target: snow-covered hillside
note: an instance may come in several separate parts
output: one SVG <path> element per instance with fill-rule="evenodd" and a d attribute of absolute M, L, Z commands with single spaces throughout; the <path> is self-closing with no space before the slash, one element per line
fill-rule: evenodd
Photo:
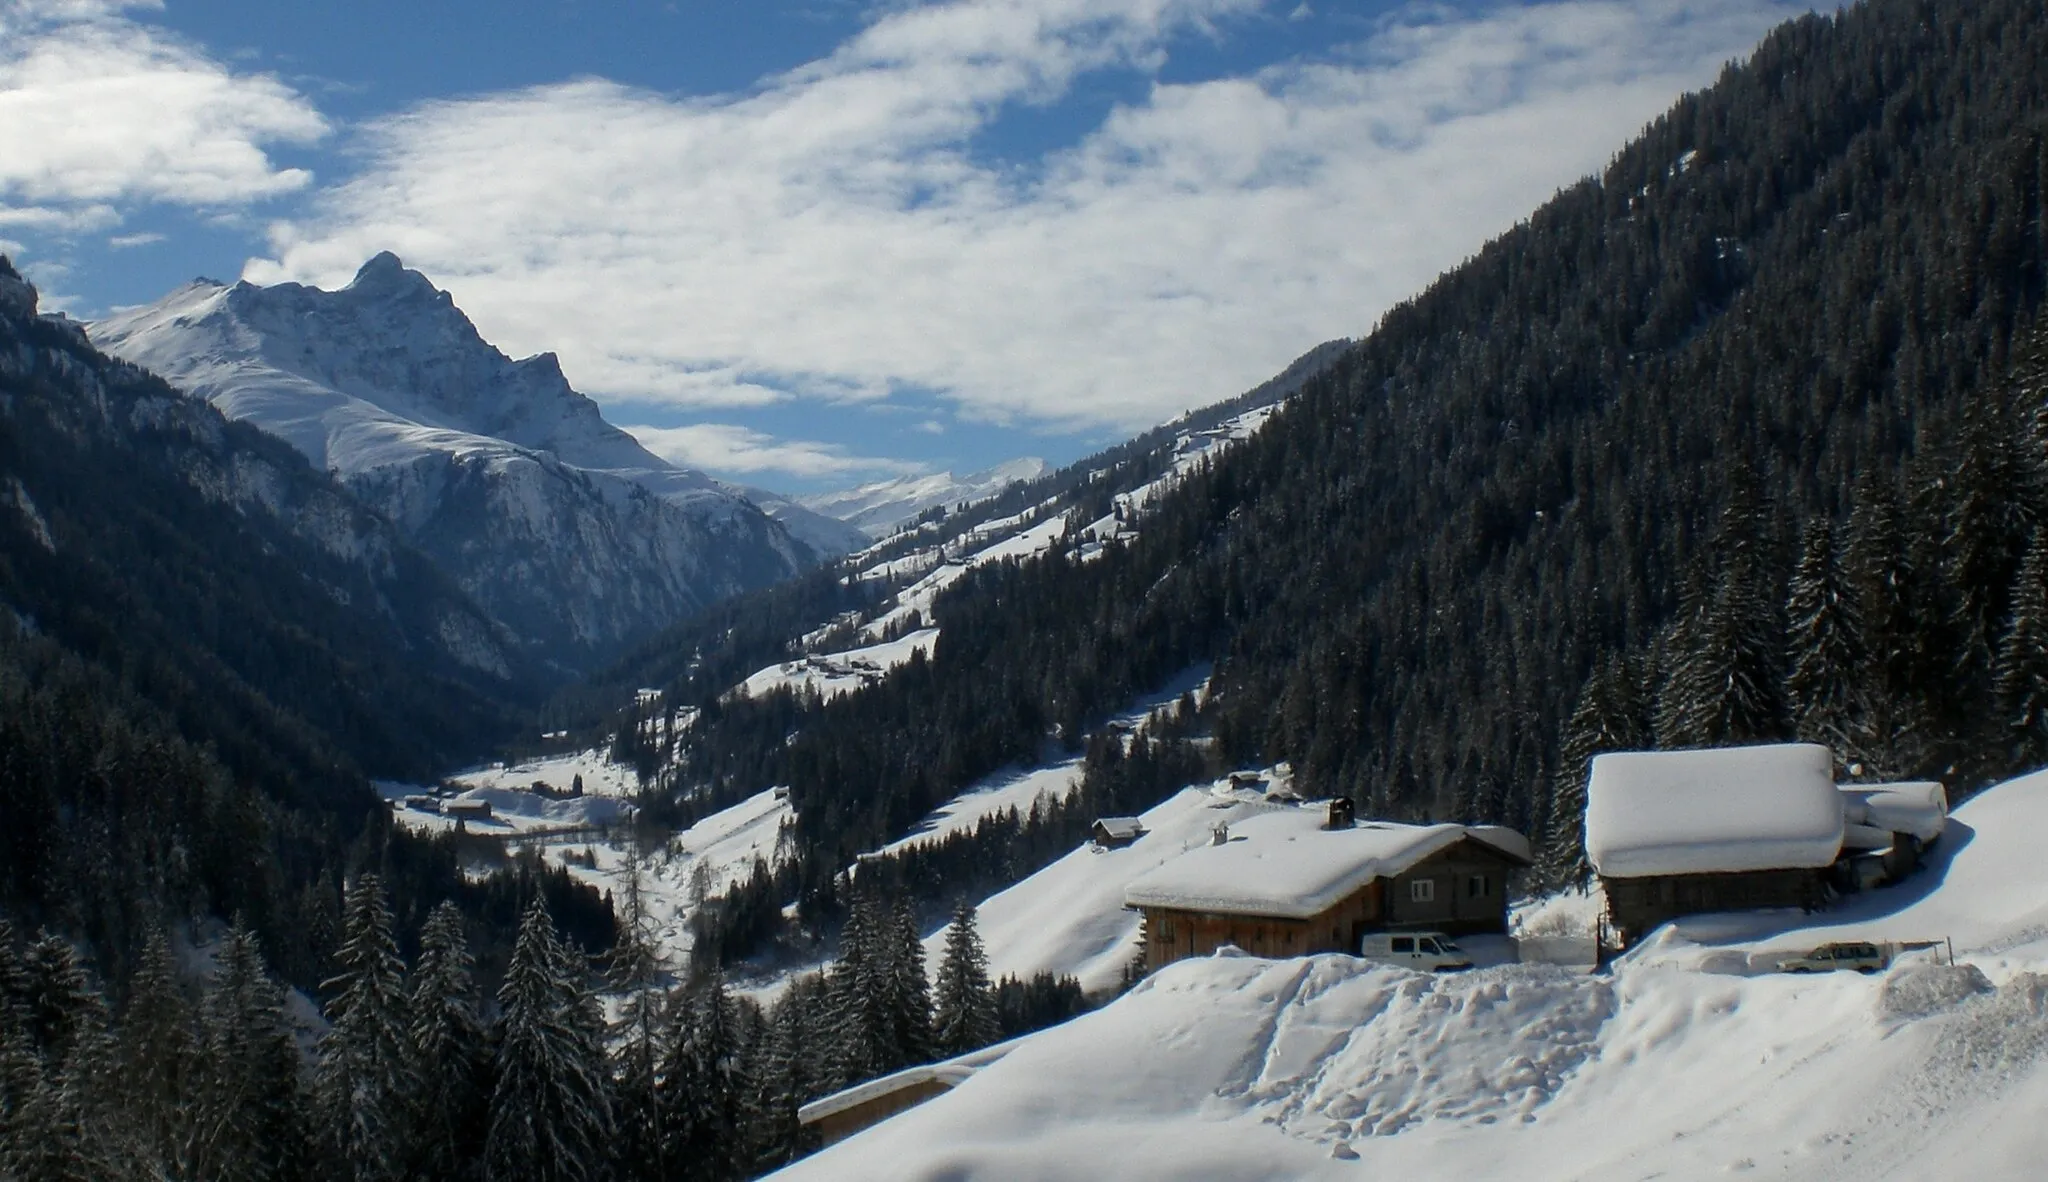
<path fill-rule="evenodd" d="M 1923 875 L 1899 887 L 1867 893 L 1824 915 L 1771 914 L 1687 919 L 1594 977 L 1541 966 L 1506 966 L 1441 978 L 1332 955 L 1275 962 L 1227 955 L 1172 964 L 1105 1009 L 1029 1038 L 950 1092 L 795 1164 L 781 1178 L 1429 1178 L 1602 1179 L 1760 1177 L 1811 1179 L 2036 1177 L 2048 1154 L 2048 1127 L 2032 1117 L 2048 1102 L 2048 882 L 2035 847 L 2048 825 L 2048 772 L 1999 785 L 1960 807 Z M 1959 965 L 1945 965 L 1945 947 L 1903 954 L 1885 974 L 1794 976 L 1766 971 L 1772 953 L 1841 938 L 1952 941 Z"/>
<path fill-rule="evenodd" d="M 446 293 L 387 253 L 369 260 L 349 286 L 334 293 L 290 283 L 268 288 L 196 280 L 154 304 L 124 312 L 89 327 L 95 345 L 162 375 L 178 388 L 287 441 L 395 523 L 493 614 L 558 659 L 585 660 L 726 595 L 788 577 L 814 554 L 754 505 L 702 474 L 669 465 L 603 419 L 596 405 L 569 387 L 552 353 L 514 361 L 484 341 Z"/>
<path fill-rule="evenodd" d="M 983 471 L 961 476 L 947 472 L 875 482 L 843 490 L 793 498 L 801 506 L 846 523 L 877 539 L 891 534 L 929 509 L 982 501 L 1002 491 L 1012 483 L 1035 480 L 1049 471 L 1046 462 L 1033 456 L 1005 462 Z"/>

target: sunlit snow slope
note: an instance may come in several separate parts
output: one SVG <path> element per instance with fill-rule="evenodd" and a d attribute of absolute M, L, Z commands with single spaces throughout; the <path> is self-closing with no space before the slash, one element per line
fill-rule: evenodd
<path fill-rule="evenodd" d="M 2048 1149 L 2048 963 L 2048 876 L 2036 849 L 2048 821 L 2048 772 L 1997 786 L 1962 806 L 1923 876 L 1908 885 L 1864 895 L 1818 922 L 1798 914 L 1696 919 L 1593 977 L 1519 965 L 1437 978 L 1333 955 L 1276 962 L 1225 956 L 1171 965 L 1107 1008 L 1035 1036 L 952 1091 L 789 1168 L 790 1179 L 1413 1178 L 1609 1179 L 1743 1177 L 1817 1179 L 2040 1178 Z M 1843 934 L 1888 939 L 1953 939 L 1959 966 L 1935 964 L 1936 952 L 1908 953 L 1884 975 L 1789 976 L 1750 969 L 1775 948 L 1805 947 Z"/>

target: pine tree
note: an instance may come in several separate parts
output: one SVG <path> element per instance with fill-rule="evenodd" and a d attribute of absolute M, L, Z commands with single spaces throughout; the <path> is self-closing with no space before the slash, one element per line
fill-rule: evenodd
<path fill-rule="evenodd" d="M 1563 741 L 1538 868 L 1539 877 L 1550 886 L 1583 886 L 1591 874 L 1584 843 L 1584 821 L 1587 781 L 1592 757 L 1604 751 L 1644 749 L 1651 739 L 1633 672 L 1624 658 L 1614 657 L 1602 663 L 1589 677 L 1578 698 Z"/>
<path fill-rule="evenodd" d="M 499 1031 L 496 1080 L 491 1102 L 484 1162 L 486 1177 L 496 1182 L 531 1179 L 541 1182 L 585 1182 L 606 1176 L 610 1122 L 602 1046 L 592 1047 L 588 1024 L 586 983 L 573 977 L 574 956 L 560 945 L 543 901 L 537 895 L 524 915 L 499 999 L 502 1009 Z"/>
<path fill-rule="evenodd" d="M 415 1116 L 410 1146 L 411 1176 L 451 1179 L 474 1177 L 481 1157 L 489 1097 L 489 1053 L 479 1012 L 473 966 L 460 913 L 451 902 L 443 901 L 429 915 L 422 929 L 410 1005 L 410 1050 L 415 1093 L 409 1107 Z"/>
<path fill-rule="evenodd" d="M 1929 654 L 1919 571 L 1913 563 L 1896 488 L 1887 476 L 1872 472 L 1858 480 L 1843 569 L 1861 624 L 1872 684 L 1866 696 L 1864 722 L 1846 747 L 1851 762 L 1879 778 L 1897 778 L 1921 772 L 1928 762 L 1926 687 L 1944 661 Z"/>
<path fill-rule="evenodd" d="M 256 936 L 238 923 L 225 936 L 201 1014 L 205 1068 L 197 1099 L 196 1176 L 227 1182 L 282 1182 L 305 1177 L 311 1168 L 307 1111 L 301 1083 L 301 1054 L 285 1009 L 285 992 L 267 971 Z"/>
<path fill-rule="evenodd" d="M 828 1090 L 836 1090 L 886 1073 L 896 1061 L 891 1020 L 887 1007 L 887 929 L 870 892 L 857 890 L 840 937 L 840 957 L 828 974 L 834 1018 L 834 1042 Z"/>
<path fill-rule="evenodd" d="M 1830 526 L 1820 518 L 1809 523 L 1803 537 L 1801 555 L 1789 587 L 1787 604 L 1789 663 L 1786 688 L 1799 738 L 1827 745 L 1846 761 L 1853 753 L 1856 737 L 1867 728 L 1867 681 L 1873 676 L 1855 600 L 1842 575 Z"/>
<path fill-rule="evenodd" d="M 899 897 L 891 915 L 887 975 L 888 987 L 887 1002 L 892 1050 L 896 1056 L 891 1071 L 933 1059 L 932 1010 L 929 978 L 926 971 L 924 950 L 913 905 L 907 895 Z"/>
<path fill-rule="evenodd" d="M 403 977 L 405 969 L 393 936 L 393 922 L 377 875 L 364 873 L 348 889 L 344 904 L 343 942 L 335 957 L 340 971 L 322 986 L 332 997 L 327 1009 L 331 1029 L 323 1039 L 314 1093 L 320 1137 L 337 1173 L 353 1182 L 375 1182 L 402 1177 L 410 1133 L 407 1106 L 414 1090 Z"/>
<path fill-rule="evenodd" d="M 132 1121 L 128 1128 L 136 1152 L 142 1156 L 152 1176 L 182 1177 L 191 1173 L 195 1136 L 190 1101 L 199 1081 L 199 1059 L 193 1008 L 180 987 L 167 933 L 160 924 L 151 929 L 129 984 L 129 998 L 119 1022 L 120 1088 Z"/>
<path fill-rule="evenodd" d="M 1777 596 L 1770 577 L 1769 514 L 1746 480 L 1737 480 L 1709 551 L 1720 566 L 1710 581 L 1697 572 L 1665 645 L 1668 667 L 1657 705 L 1657 739 L 1665 747 L 1714 746 L 1781 739 L 1790 731 L 1782 679 L 1783 627 L 1776 619 Z"/>
<path fill-rule="evenodd" d="M 619 933 L 609 956 L 607 979 L 620 1004 L 613 1026 L 613 1085 L 619 1158 L 639 1177 L 663 1178 L 661 1146 L 668 1123 L 658 1082 L 662 1055 L 661 1035 L 664 1021 L 659 983 L 665 971 L 654 941 L 643 888 L 644 856 L 636 842 L 628 858 L 625 883 L 619 906 Z"/>
<path fill-rule="evenodd" d="M 1995 670 L 1995 689 L 2017 761 L 2036 764 L 2048 753 L 2048 541 L 2039 530 L 2032 539 L 2011 594 L 2012 619 L 1999 645 Z"/>
<path fill-rule="evenodd" d="M 664 1106 L 669 1117 L 662 1156 L 687 1182 L 722 1182 L 739 1177 L 743 1163 L 739 1108 L 746 1081 L 739 1072 L 740 1053 L 735 1026 L 734 1004 L 721 976 L 714 971 L 694 994 L 680 993 L 669 1001 L 673 1011 L 688 1016 L 677 1024 L 670 1040 L 670 1056 L 663 1072 Z"/>
<path fill-rule="evenodd" d="M 936 995 L 935 1042 L 938 1056 L 952 1057 L 987 1046 L 999 1038 L 994 991 L 988 977 L 986 955 L 976 928 L 977 912 L 972 904 L 964 901 L 956 907 L 946 937 L 945 954 L 940 967 Z"/>
<path fill-rule="evenodd" d="M 27 987 L 26 1016 L 28 1039 L 39 1061 L 41 1084 L 20 1123 L 31 1131 L 32 1140 L 17 1149 L 26 1164 L 20 1176 L 53 1182 L 96 1182 L 132 1167 L 132 1156 L 123 1152 L 126 1139 L 117 1129 L 120 1113 L 116 1097 L 117 1068 L 106 1003 L 71 943 L 45 929 L 24 953 L 22 968 Z"/>

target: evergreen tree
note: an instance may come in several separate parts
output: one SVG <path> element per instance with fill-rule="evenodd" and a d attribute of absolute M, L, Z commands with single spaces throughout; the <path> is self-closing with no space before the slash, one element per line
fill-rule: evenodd
<path fill-rule="evenodd" d="M 999 1036 L 994 990 L 988 978 L 986 955 L 976 927 L 976 910 L 972 904 L 964 901 L 956 907 L 948 931 L 937 983 L 935 1029 L 936 1053 L 943 1057 L 957 1056 L 993 1043 Z"/>
<path fill-rule="evenodd" d="M 1995 689 L 2017 761 L 2030 764 L 2040 762 L 2048 752 L 2048 542 L 2041 531 L 2036 531 L 2022 564 L 2015 587 L 2011 590 L 2012 620 L 1999 645 L 1995 670 Z"/>
<path fill-rule="evenodd" d="M 1945 661 L 1930 654 L 1919 571 L 1913 564 L 1896 487 L 1883 473 L 1866 473 L 1857 484 L 1843 569 L 1861 624 L 1872 683 L 1864 703 L 1865 718 L 1857 733 L 1849 737 L 1846 754 L 1867 773 L 1882 779 L 1908 776 L 1924 770 L 1927 760 L 1925 688 Z"/>
<path fill-rule="evenodd" d="M 415 1117 L 410 1145 L 411 1176 L 454 1180 L 475 1176 L 482 1152 L 489 1098 L 489 1052 L 479 1012 L 473 965 L 459 910 L 445 900 L 431 912 L 422 928 L 411 997 L 409 1043 L 415 1094 L 409 1106 Z"/>
<path fill-rule="evenodd" d="M 888 1003 L 887 928 L 870 890 L 857 890 L 840 936 L 840 957 L 828 974 L 834 1023 L 827 1091 L 836 1090 L 886 1073 L 897 1060 Z"/>
<path fill-rule="evenodd" d="M 316 1120 L 331 1169 L 349 1182 L 375 1182 L 402 1177 L 410 1134 L 407 1104 L 415 1093 L 403 976 L 405 969 L 393 936 L 393 922 L 378 876 L 365 872 L 347 889 L 344 905 L 343 942 L 335 957 L 340 971 L 322 986 L 332 996 L 327 1011 L 331 1029 L 323 1039 L 315 1087 Z"/>
<path fill-rule="evenodd" d="M 923 944 L 912 903 L 907 894 L 898 897 L 890 919 L 890 934 L 887 972 L 890 1039 L 894 1059 L 891 1071 L 933 1059 L 932 1008 L 929 979 L 926 969 Z"/>
<path fill-rule="evenodd" d="M 664 1022 L 659 985 L 664 970 L 653 936 L 643 888 L 644 856 L 636 839 L 629 855 L 619 910 L 619 935 L 609 955 L 608 982 L 619 1003 L 613 1027 L 613 1085 L 619 1159 L 635 1177 L 664 1178 L 662 1147 L 667 1122 L 659 1080 L 662 1052 L 661 1035 Z"/>
<path fill-rule="evenodd" d="M 1545 831 L 1542 836 L 1537 868 L 1539 877 L 1549 886 L 1583 886 L 1592 873 L 1583 842 L 1587 779 L 1592 758 L 1603 751 L 1636 750 L 1648 747 L 1651 738 L 1634 675 L 1625 658 L 1613 657 L 1599 664 L 1582 687 L 1564 738 Z"/>
<path fill-rule="evenodd" d="M 1657 705 L 1657 736 L 1660 747 L 1689 747 L 1747 743 L 1784 738 L 1789 728 L 1780 670 L 1784 628 L 1777 622 L 1770 573 L 1770 515 L 1746 478 L 1735 482 L 1710 549 L 1719 567 L 1711 581 L 1698 571 L 1665 646 L 1667 669 Z"/>
<path fill-rule="evenodd" d="M 1831 527 L 1818 518 L 1805 529 L 1800 558 L 1790 584 L 1787 601 L 1789 662 L 1786 686 L 1798 737 L 1827 745 L 1845 762 L 1852 756 L 1857 737 L 1867 728 L 1867 683 L 1875 674 L 1868 657 L 1856 602 L 1841 572 Z"/>
<path fill-rule="evenodd" d="M 195 1175 L 224 1182 L 287 1182 L 307 1176 L 311 1165 L 305 1100 L 301 1083 L 301 1054 L 286 1012 L 284 990 L 268 973 L 256 936 L 237 922 L 224 937 L 201 1014 L 205 1068 L 196 1100 L 198 1128 Z"/>
<path fill-rule="evenodd" d="M 587 1027 L 587 987 L 572 975 L 573 956 L 560 945 L 543 901 L 538 895 L 526 910 L 499 998 L 502 1014 L 499 1026 L 496 1082 L 491 1100 L 484 1164 L 486 1177 L 496 1182 L 532 1179 L 542 1182 L 590 1182 L 607 1174 L 610 1122 L 601 1047 L 592 1048 Z"/>
<path fill-rule="evenodd" d="M 678 1024 L 671 1038 L 670 1059 L 662 1075 L 668 1119 L 663 1155 L 680 1178 L 693 1182 L 726 1182 L 740 1176 L 743 1144 L 739 1124 L 740 1101 L 745 1082 L 739 1071 L 740 1053 L 735 1026 L 734 1004 L 721 975 L 714 972 L 692 995 L 684 993 L 670 999 L 671 1008 L 688 1017 Z"/>
<path fill-rule="evenodd" d="M 121 1090 L 132 1121 L 128 1130 L 151 1175 L 180 1178 L 192 1173 L 196 1135 L 190 1101 L 200 1080 L 194 1009 L 180 987 L 167 933 L 160 923 L 151 928 L 129 985 L 129 999 L 120 1017 L 118 1036 Z"/>

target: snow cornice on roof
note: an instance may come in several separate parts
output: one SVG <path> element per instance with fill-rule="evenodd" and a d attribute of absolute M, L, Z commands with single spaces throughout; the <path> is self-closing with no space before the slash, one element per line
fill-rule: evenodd
<path fill-rule="evenodd" d="M 1821 868 L 1832 864 L 1841 850 L 1844 829 L 1843 798 L 1834 785 L 1832 753 L 1822 745 L 1798 743 L 1693 750 L 1607 753 L 1593 759 L 1587 788 L 1586 847 L 1590 863 L 1600 876 L 1617 878 Z"/>
<path fill-rule="evenodd" d="M 1510 830 L 1449 824 L 1419 826 L 1377 822 L 1333 830 L 1323 828 L 1324 810 L 1311 805 L 1255 815 L 1232 825 L 1226 842 L 1194 848 L 1133 881 L 1125 891 L 1126 906 L 1171 908 L 1177 910 L 1304 919 L 1319 915 L 1375 878 L 1396 877 L 1436 853 L 1470 837 L 1510 860 L 1527 864 L 1526 842 Z"/>

